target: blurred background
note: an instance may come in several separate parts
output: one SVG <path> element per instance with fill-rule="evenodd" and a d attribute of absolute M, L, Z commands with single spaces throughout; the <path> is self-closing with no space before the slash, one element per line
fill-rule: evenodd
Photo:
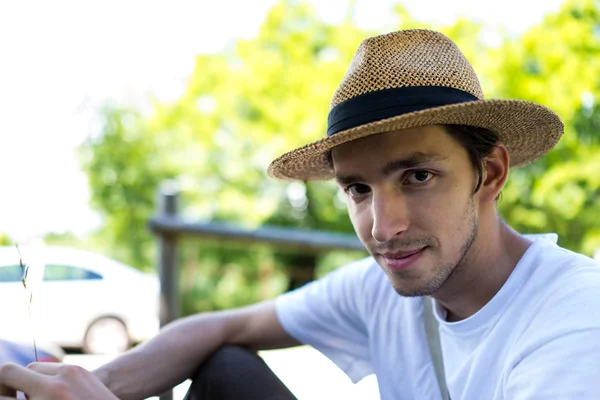
<path fill-rule="evenodd" d="M 85 250 L 149 274 L 156 270 L 158 246 L 147 225 L 155 211 L 158 186 L 167 179 L 176 182 L 181 191 L 181 216 L 192 221 L 225 222 L 248 228 L 270 225 L 352 233 L 343 198 L 332 182 L 282 183 L 267 179 L 266 168 L 274 156 L 324 135 L 330 99 L 360 42 L 363 38 L 397 29 L 430 28 L 440 30 L 457 42 L 477 71 L 487 98 L 519 98 L 547 105 L 563 118 L 566 133 L 556 149 L 538 162 L 512 172 L 499 205 L 503 219 L 522 233 L 557 232 L 561 246 L 592 256 L 600 246 L 600 213 L 596 212 L 600 186 L 600 109 L 596 101 L 600 88 L 600 2 L 593 0 L 507 0 L 500 2 L 469 0 L 341 0 L 169 1 L 59 1 L 1 2 L 0 9 L 0 184 L 4 193 L 0 209 L 0 242 L 4 245 L 34 243 Z M 364 253 L 358 252 L 331 252 L 308 255 L 266 245 L 237 245 L 225 241 L 184 239 L 180 246 L 181 314 L 240 306 L 272 297 L 288 289 L 295 265 L 312 265 L 317 277 Z"/>

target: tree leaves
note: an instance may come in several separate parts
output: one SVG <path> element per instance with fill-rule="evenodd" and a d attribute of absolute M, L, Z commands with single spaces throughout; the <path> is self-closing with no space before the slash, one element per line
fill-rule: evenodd
<path fill-rule="evenodd" d="M 283 152 L 324 136 L 330 100 L 361 40 L 378 32 L 366 32 L 346 21 L 336 25 L 326 25 L 306 3 L 281 1 L 271 9 L 256 38 L 233 42 L 225 53 L 198 56 L 184 93 L 177 101 L 165 104 L 155 101 L 153 113 L 141 115 L 141 111 L 109 106 L 100 112 L 104 122 L 102 134 L 83 145 L 82 158 L 92 189 L 92 204 L 104 214 L 106 237 L 112 238 L 112 244 L 133 265 L 151 267 L 155 245 L 145 226 L 152 213 L 157 188 L 162 180 L 176 178 L 184 190 L 183 213 L 190 218 L 205 220 L 225 220 L 253 227 L 264 223 L 349 232 L 353 231 L 336 186 L 332 182 L 282 183 L 266 178 L 268 162 Z M 591 254 L 600 244 L 600 218 L 596 210 L 600 188 L 600 142 L 598 138 L 600 111 L 594 100 L 600 95 L 600 12 L 594 0 L 570 0 L 558 11 L 517 38 L 497 33 L 492 44 L 483 25 L 462 19 L 452 26 L 439 28 L 457 42 L 478 73 L 487 98 L 516 98 L 538 102 L 555 110 L 565 121 L 566 132 L 557 149 L 532 165 L 512 171 L 500 205 L 501 215 L 516 229 L 526 233 L 553 231 L 559 233 L 562 245 Z M 242 256 L 237 264 L 245 273 L 229 272 L 230 280 L 222 287 L 231 294 L 233 285 L 248 285 L 259 273 Z M 400 28 L 426 27 L 398 6 L 396 10 Z M 266 252 L 260 260 L 265 269 L 273 270 L 273 254 Z M 246 302 L 261 295 L 239 294 Z M 216 254 L 220 250 L 206 248 L 207 253 Z M 218 295 L 221 306 L 227 296 Z"/>

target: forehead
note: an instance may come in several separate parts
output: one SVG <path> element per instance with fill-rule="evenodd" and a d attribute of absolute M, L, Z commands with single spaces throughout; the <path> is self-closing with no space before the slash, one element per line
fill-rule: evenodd
<path fill-rule="evenodd" d="M 346 143 L 337 147 L 332 150 L 332 158 L 336 174 L 341 173 L 352 172 L 358 168 L 362 170 L 398 159 L 410 157 L 415 154 L 428 155 L 438 159 L 442 158 L 467 157 L 466 152 L 460 143 L 450 136 L 442 126 L 434 125 L 400 130 L 378 134 Z"/>

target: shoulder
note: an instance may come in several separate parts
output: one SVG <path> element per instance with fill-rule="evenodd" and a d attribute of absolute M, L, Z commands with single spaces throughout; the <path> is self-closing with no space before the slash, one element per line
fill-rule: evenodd
<path fill-rule="evenodd" d="M 357 292 L 363 292 L 373 285 L 377 285 L 385 275 L 375 260 L 371 257 L 368 257 L 349 263 L 335 269 L 319 279 L 315 280 L 300 288 L 279 297 L 302 296 L 308 296 L 313 297 L 317 296 L 338 297 L 346 295 L 350 295 L 355 296 Z"/>
<path fill-rule="evenodd" d="M 584 255 L 572 251 L 557 245 L 552 238 L 543 237 L 535 240 L 534 244 L 532 245 L 535 249 L 530 256 L 527 252 L 523 259 L 527 258 L 528 269 L 532 271 L 534 280 L 543 280 L 547 282 L 548 287 L 566 287 L 564 279 L 568 279 L 572 285 L 577 286 L 577 281 L 582 281 L 589 277 L 592 279 L 592 283 L 596 285 L 596 279 L 600 278 L 600 263 Z"/>
<path fill-rule="evenodd" d="M 524 398 L 525 393 L 537 398 L 588 398 L 585 394 L 598 393 L 599 387 L 597 376 L 600 354 L 600 265 L 586 257 L 562 248 L 552 245 L 540 251 L 539 260 L 545 262 L 535 266 L 537 278 L 532 279 L 521 294 L 522 307 L 518 307 L 518 313 L 512 322 L 517 332 L 507 360 L 510 371 L 507 375 L 505 389 L 506 398 Z"/>
<path fill-rule="evenodd" d="M 387 280 L 387 277 L 375 260 L 371 256 L 342 266 L 334 270 L 323 277 L 293 291 L 280 295 L 277 300 L 278 307 L 283 309 L 285 305 L 292 305 L 297 307 L 303 304 L 313 309 L 318 308 L 322 313 L 326 310 L 353 314 L 357 312 L 363 315 L 368 315 L 373 304 L 377 303 L 380 293 L 385 290 L 385 286 L 391 286 Z"/>
<path fill-rule="evenodd" d="M 590 258 L 550 243 L 543 245 L 538 254 L 536 269 L 526 291 L 530 304 L 534 305 L 529 316 L 530 322 L 528 331 L 535 330 L 537 335 L 525 335 L 532 339 L 538 337 L 549 339 L 555 336 L 567 334 L 571 331 L 583 329 L 590 329 L 597 330 L 600 335 L 600 264 Z"/>
<path fill-rule="evenodd" d="M 544 297 L 544 301 L 548 310 L 552 310 L 555 315 L 560 310 L 564 310 L 566 313 L 575 317 L 579 314 L 585 314 L 596 313 L 598 317 L 594 320 L 600 328 L 600 264 L 593 260 L 587 257 L 559 247 L 555 254 L 560 257 L 559 262 L 556 266 L 560 272 L 548 289 Z"/>

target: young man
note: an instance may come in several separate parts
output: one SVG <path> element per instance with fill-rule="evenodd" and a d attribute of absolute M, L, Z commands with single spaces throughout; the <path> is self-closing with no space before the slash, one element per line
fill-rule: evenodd
<path fill-rule="evenodd" d="M 189 398 L 293 398 L 254 354 L 228 345 L 257 349 L 276 348 L 305 343 L 318 348 L 356 381 L 373 372 L 377 375 L 382 399 L 442 399 L 423 324 L 425 295 L 433 297 L 449 394 L 452 399 L 600 399 L 600 267 L 590 259 L 556 246 L 556 235 L 520 236 L 498 217 L 496 201 L 508 177 L 509 168 L 524 165 L 546 154 L 559 140 L 563 128 L 560 119 L 550 110 L 532 103 L 513 100 L 484 100 L 476 75 L 454 43 L 437 32 L 410 29 L 364 40 L 332 101 L 327 138 L 288 153 L 271 163 L 269 175 L 282 179 L 335 179 L 348 197 L 348 210 L 356 232 L 372 256 L 343 267 L 326 277 L 272 301 L 237 310 L 193 316 L 169 325 L 154 339 L 91 374 L 78 368 L 35 364 L 25 371 L 14 366 L 0 368 L 0 386 L 9 396 L 12 389 L 22 389 L 33 399 L 51 399 L 52 390 L 87 399 L 138 399 L 160 392 L 197 373 Z"/>

